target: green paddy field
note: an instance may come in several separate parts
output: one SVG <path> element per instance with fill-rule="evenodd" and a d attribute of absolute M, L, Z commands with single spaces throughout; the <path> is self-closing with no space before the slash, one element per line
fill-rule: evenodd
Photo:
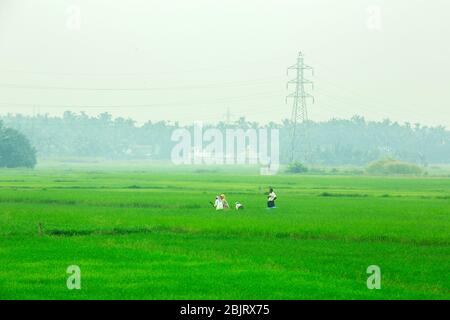
<path fill-rule="evenodd" d="M 0 299 L 450 299 L 450 178 L 398 177 L 284 175 L 260 176 L 257 171 L 173 170 L 169 167 L 147 168 L 112 168 L 99 166 L 73 169 L 62 167 L 31 170 L 0 170 Z M 247 207 L 242 211 L 217 212 L 208 204 L 219 193 L 225 193 L 230 203 L 240 201 Z M 366 268 L 377 264 L 381 269 L 381 290 L 368 290 Z M 78 265 L 81 269 L 81 290 L 67 290 L 68 265 Z M 277 210 L 267 210 L 265 200 L 268 186 L 273 186 L 278 196 Z M 42 224 L 42 235 L 37 229 Z"/>

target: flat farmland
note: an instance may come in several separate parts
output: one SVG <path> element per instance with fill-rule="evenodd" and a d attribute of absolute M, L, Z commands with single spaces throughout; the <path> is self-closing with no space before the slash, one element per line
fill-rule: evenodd
<path fill-rule="evenodd" d="M 297 175 L 261 176 L 257 174 L 207 171 L 191 172 L 164 170 L 124 170 L 107 168 L 103 170 L 0 170 L 0 299 L 449 299 L 450 288 L 450 178 L 424 178 L 352 176 L 317 176 Z M 239 201 L 245 205 L 245 210 L 215 211 L 209 203 L 216 195 L 225 193 L 230 204 Z M 68 290 L 66 268 L 75 264 L 81 268 L 81 290 Z M 381 271 L 381 290 L 369 290 L 366 284 L 369 265 L 378 265 Z M 272 185 L 278 196 L 277 209 L 266 210 L 266 191 Z"/>

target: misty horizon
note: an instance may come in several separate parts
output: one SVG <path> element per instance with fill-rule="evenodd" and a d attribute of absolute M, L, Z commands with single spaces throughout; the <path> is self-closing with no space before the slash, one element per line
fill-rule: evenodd
<path fill-rule="evenodd" d="M 262 123 L 290 118 L 292 103 L 285 104 L 285 97 L 292 91 L 285 88 L 292 76 L 286 76 L 286 68 L 295 63 L 298 50 L 304 53 L 306 63 L 314 68 L 315 73 L 305 75 L 314 82 L 314 90 L 307 89 L 315 98 L 315 104 L 308 103 L 310 120 L 325 121 L 333 118 L 348 119 L 357 114 L 369 120 L 381 120 L 387 118 L 400 123 L 410 122 L 430 126 L 450 126 L 448 81 L 450 44 L 445 40 L 450 32 L 450 22 L 444 17 L 450 6 L 446 1 L 344 1 L 337 4 L 331 1 L 270 1 L 262 3 L 254 1 L 239 2 L 233 1 L 133 1 L 123 5 L 117 1 L 54 1 L 0 0 L 0 115 L 11 113 L 61 115 L 67 109 L 76 112 L 83 111 L 92 116 L 109 111 L 113 116 L 136 119 L 141 124 L 148 121 L 168 120 L 183 123 L 225 121 L 229 109 L 231 119 L 242 117 Z"/>

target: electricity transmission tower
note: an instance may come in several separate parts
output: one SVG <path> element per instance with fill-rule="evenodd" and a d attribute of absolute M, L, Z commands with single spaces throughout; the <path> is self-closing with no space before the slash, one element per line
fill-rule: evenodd
<path fill-rule="evenodd" d="M 234 116 L 231 112 L 229 107 L 228 106 L 227 111 L 224 115 L 226 119 L 226 124 L 231 124 L 232 120 L 233 115 Z"/>
<path fill-rule="evenodd" d="M 301 152 L 303 155 L 303 159 L 306 163 L 310 161 L 310 143 L 308 135 L 308 122 L 307 99 L 310 98 L 314 101 L 314 97 L 305 91 L 305 85 L 310 85 L 313 89 L 313 82 L 305 78 L 304 74 L 306 70 L 310 70 L 313 75 L 313 68 L 305 64 L 303 55 L 300 51 L 297 58 L 297 63 L 291 66 L 287 70 L 288 76 L 290 71 L 294 70 L 296 74 L 295 78 L 287 82 L 287 88 L 291 85 L 295 85 L 295 91 L 287 96 L 286 98 L 293 98 L 293 103 L 291 119 L 292 126 L 291 141 L 291 163 L 296 159 L 297 150 L 300 148 Z M 297 128 L 299 123 L 301 123 L 301 128 Z"/>

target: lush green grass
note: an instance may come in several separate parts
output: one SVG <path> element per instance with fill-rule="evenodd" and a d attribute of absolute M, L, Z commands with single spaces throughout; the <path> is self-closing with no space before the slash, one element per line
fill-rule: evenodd
<path fill-rule="evenodd" d="M 128 170 L 86 168 L 82 170 L 56 169 L 41 169 L 33 171 L 0 170 L 0 299 L 26 298 L 91 299 L 97 298 L 156 299 L 400 299 L 450 298 L 450 178 L 400 178 L 325 176 L 281 176 L 267 177 L 244 171 L 239 173 L 171 170 L 159 166 L 157 170 Z M 207 202 L 223 191 L 231 202 L 240 201 L 247 205 L 244 211 L 215 212 Z M 66 267 L 73 264 L 81 267 L 83 289 L 70 291 L 66 286 Z M 369 265 L 379 265 L 382 273 L 382 290 L 368 290 L 366 269 Z M 270 184 L 275 187 L 279 197 L 277 209 L 269 211 L 265 208 L 265 191 Z M 44 236 L 38 237 L 38 223 L 43 224 Z"/>

